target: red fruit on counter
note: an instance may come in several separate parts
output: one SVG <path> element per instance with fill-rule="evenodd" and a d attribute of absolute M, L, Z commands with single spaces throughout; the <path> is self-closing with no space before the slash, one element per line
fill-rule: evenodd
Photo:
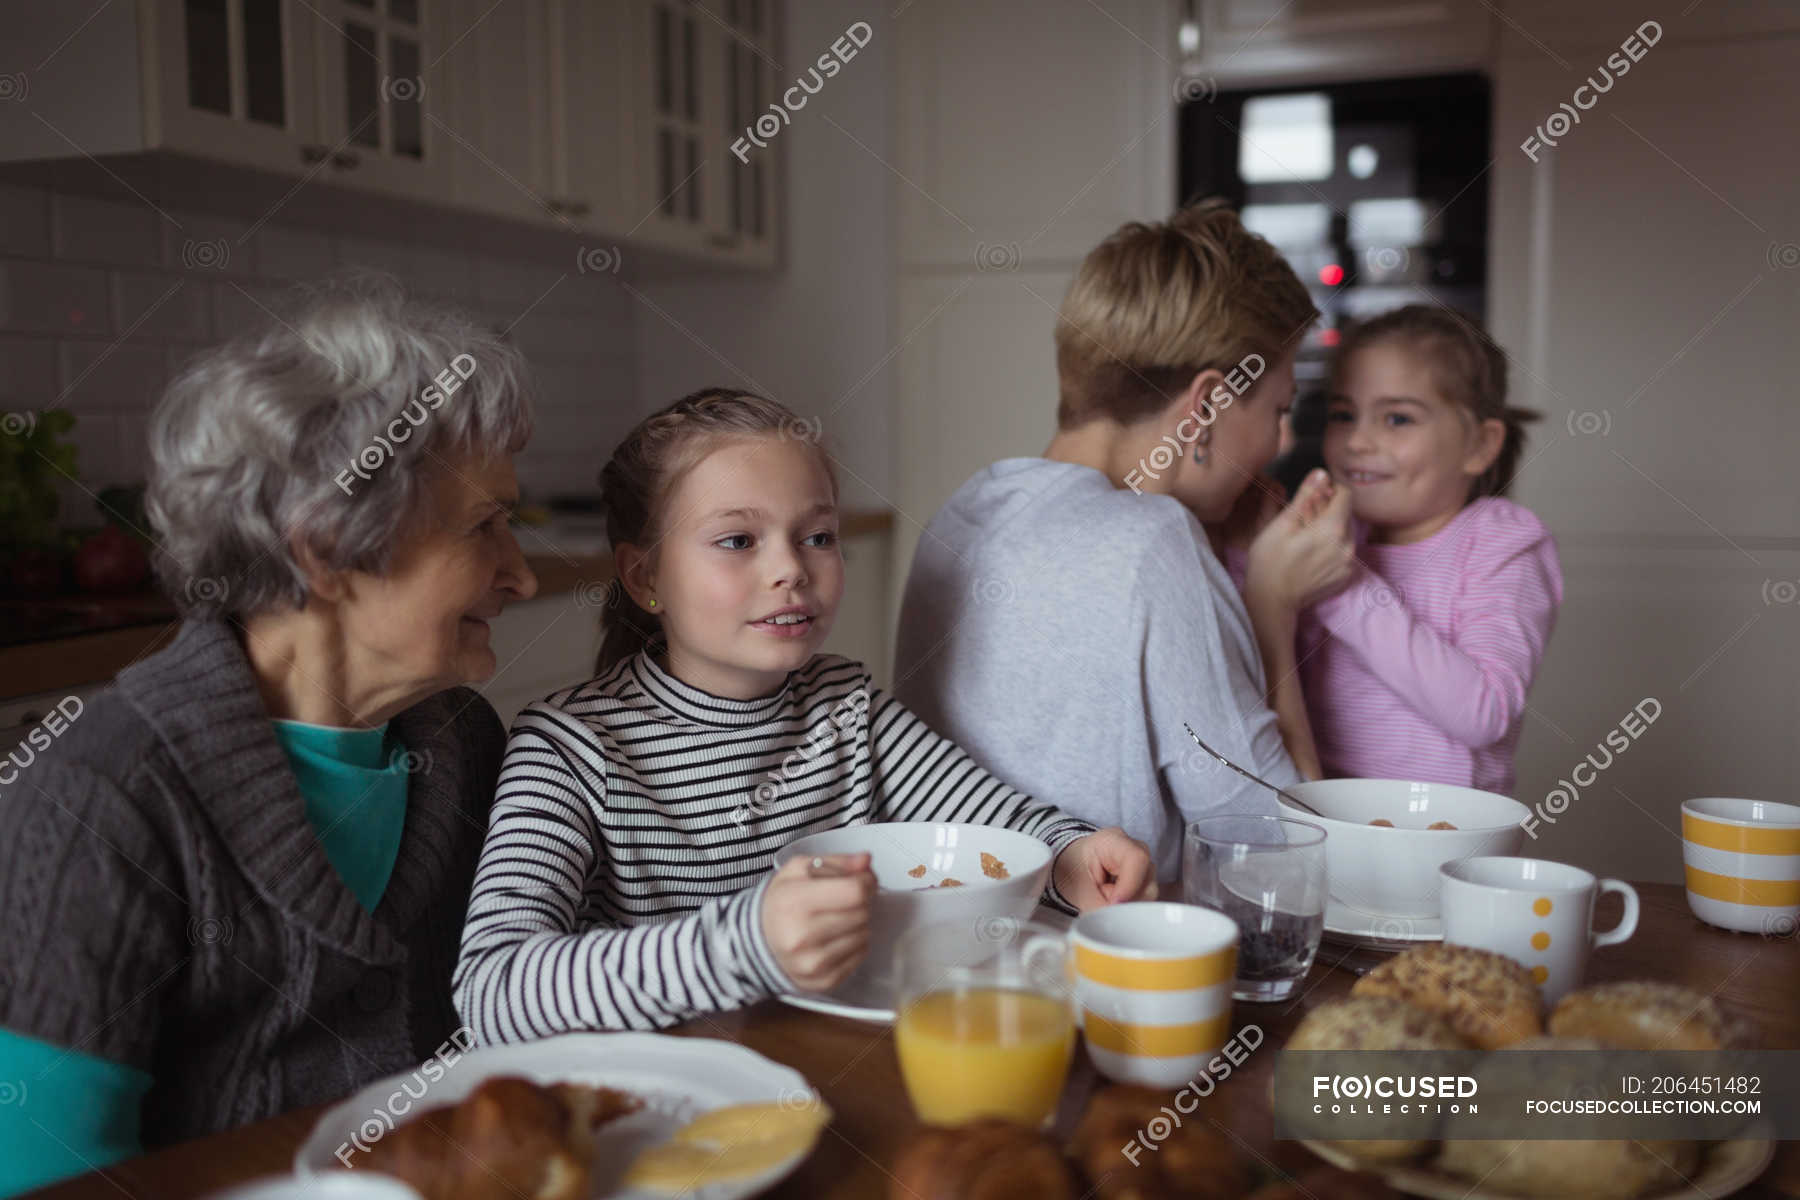
<path fill-rule="evenodd" d="M 139 588 L 147 579 L 150 567 L 148 556 L 141 545 L 130 535 L 116 525 L 110 525 L 81 542 L 74 559 L 74 575 L 79 590 L 95 592 L 127 592 Z"/>

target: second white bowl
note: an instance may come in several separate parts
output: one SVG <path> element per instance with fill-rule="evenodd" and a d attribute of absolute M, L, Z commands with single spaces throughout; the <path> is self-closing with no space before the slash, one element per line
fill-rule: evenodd
<path fill-rule="evenodd" d="M 1326 829 L 1327 878 L 1332 899 L 1351 908 L 1379 916 L 1427 918 L 1439 916 L 1440 864 L 1474 856 L 1508 856 L 1516 854 L 1524 838 L 1521 823 L 1531 810 L 1515 800 L 1494 793 L 1456 785 L 1398 780 L 1333 779 L 1300 783 L 1286 789 L 1319 811 L 1318 817 L 1281 801 L 1282 815 L 1315 822 Z M 1448 822 L 1454 829 L 1428 829 L 1438 822 Z M 1392 827 L 1371 825 L 1377 819 L 1391 821 Z"/>

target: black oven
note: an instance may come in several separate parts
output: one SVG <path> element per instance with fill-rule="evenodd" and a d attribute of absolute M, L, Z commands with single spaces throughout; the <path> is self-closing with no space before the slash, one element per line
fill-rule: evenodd
<path fill-rule="evenodd" d="M 1323 383 L 1329 356 L 1347 324 L 1413 302 L 1439 302 L 1485 320 L 1486 254 L 1491 133 L 1491 87 L 1485 76 L 1470 73 L 1311 86 L 1212 92 L 1190 84 L 1179 114 L 1179 188 L 1184 200 L 1223 195 L 1240 211 L 1245 224 L 1277 245 L 1307 285 L 1323 317 L 1301 343 L 1295 366 L 1299 395 L 1292 418 L 1297 444 L 1274 472 L 1288 488 L 1318 461 L 1317 442 L 1323 427 Z"/>

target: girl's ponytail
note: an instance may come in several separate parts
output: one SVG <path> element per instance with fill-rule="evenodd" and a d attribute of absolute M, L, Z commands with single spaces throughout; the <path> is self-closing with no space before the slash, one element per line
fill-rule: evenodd
<path fill-rule="evenodd" d="M 836 495 L 837 481 L 829 458 L 822 449 L 816 423 L 805 421 L 779 403 L 751 393 L 722 388 L 709 388 L 690 394 L 643 420 L 626 435 L 600 473 L 601 501 L 610 545 L 632 544 L 652 551 L 665 532 L 660 519 L 663 502 L 675 482 L 721 439 L 737 437 L 775 437 L 799 440 L 813 447 Z M 616 577 L 602 618 L 603 635 L 595 670 L 600 676 L 620 662 L 663 641 L 661 618 L 639 606 Z"/>

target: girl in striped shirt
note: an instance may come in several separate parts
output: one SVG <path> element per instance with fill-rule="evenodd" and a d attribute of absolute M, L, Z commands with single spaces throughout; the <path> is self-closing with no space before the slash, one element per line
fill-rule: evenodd
<path fill-rule="evenodd" d="M 774 853 L 791 841 L 817 831 L 886 820 L 994 823 L 1039 837 L 1057 852 L 1045 900 L 1070 911 L 1135 898 L 1151 879 L 1148 850 L 1118 829 L 1099 830 L 1004 785 L 877 688 L 863 664 L 815 652 L 828 633 L 844 587 L 835 479 L 829 458 L 804 424 L 780 404 L 742 393 L 712 389 L 687 397 L 636 426 L 602 471 L 602 489 L 619 578 L 594 679 L 527 707 L 512 728 L 464 930 L 454 987 L 458 1010 L 482 1042 L 519 1041 L 578 1029 L 662 1027 L 790 990 L 826 991 L 848 976 L 866 954 L 874 880 L 867 852 L 791 862 L 771 874 Z"/>
<path fill-rule="evenodd" d="M 1333 365 L 1323 456 L 1336 484 L 1349 490 L 1358 568 L 1347 588 L 1314 606 L 1301 623 L 1299 653 L 1306 704 L 1325 775 L 1453 782 L 1511 795 L 1515 782 L 1513 759 L 1528 693 L 1555 621 L 1564 588 L 1554 538 L 1533 513 L 1504 497 L 1524 447 L 1524 425 L 1539 414 L 1506 405 L 1506 360 L 1498 346 L 1467 317 L 1433 305 L 1412 305 L 1376 317 L 1346 334 Z"/>

